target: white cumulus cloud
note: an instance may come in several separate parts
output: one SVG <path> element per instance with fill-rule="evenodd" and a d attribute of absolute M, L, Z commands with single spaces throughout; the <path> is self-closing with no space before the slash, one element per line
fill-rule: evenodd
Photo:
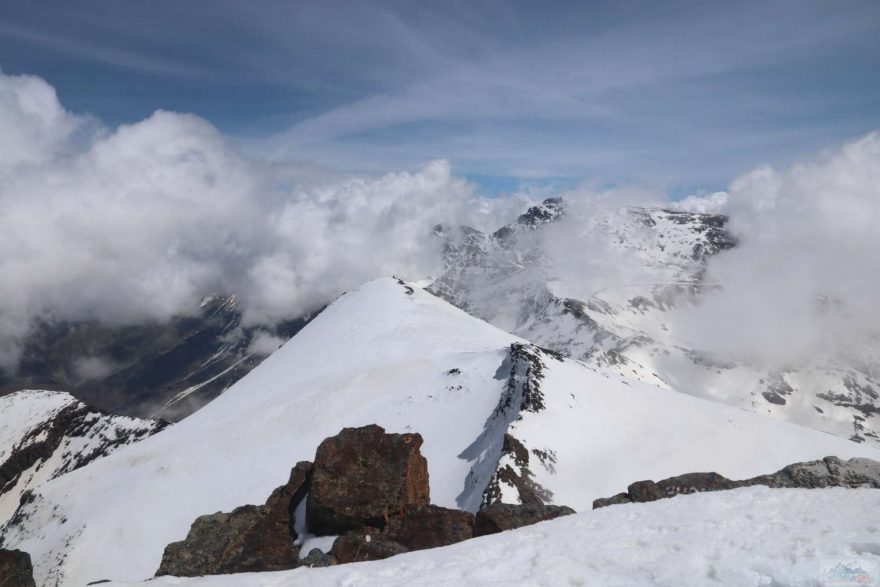
<path fill-rule="evenodd" d="M 87 318 L 116 323 L 166 318 L 177 313 L 196 312 L 201 295 L 232 292 L 240 296 L 248 323 L 259 323 L 313 312 L 345 290 L 376 276 L 394 274 L 417 279 L 441 269 L 439 243 L 430 235 L 438 222 L 462 222 L 488 229 L 512 218 L 522 202 L 479 199 L 472 185 L 454 176 L 447 161 L 436 161 L 413 173 L 395 173 L 380 177 L 297 182 L 290 169 L 258 163 L 241 156 L 213 126 L 197 116 L 160 111 L 138 123 L 107 129 L 89 117 L 71 114 L 62 107 L 52 87 L 37 77 L 0 75 L 0 245 L 0 365 L 12 366 L 33 316 L 75 320 Z"/>
<path fill-rule="evenodd" d="M 786 362 L 820 353 L 857 353 L 876 343 L 880 332 L 880 312 L 876 311 L 880 292 L 880 135 L 874 132 L 814 161 L 779 170 L 764 166 L 733 181 L 722 210 L 730 216 L 729 228 L 739 241 L 738 247 L 717 256 L 710 262 L 708 280 L 724 284 L 723 290 L 710 296 L 692 317 L 687 336 L 713 349 Z"/>

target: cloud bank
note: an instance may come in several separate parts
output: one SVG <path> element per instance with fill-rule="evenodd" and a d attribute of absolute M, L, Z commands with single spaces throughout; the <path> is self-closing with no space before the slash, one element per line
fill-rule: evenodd
<path fill-rule="evenodd" d="M 439 222 L 464 223 L 489 229 L 514 217 L 522 201 L 479 199 L 472 185 L 453 176 L 447 161 L 434 161 L 415 173 L 397 173 L 371 179 L 354 178 L 323 184 L 310 177 L 307 186 L 299 185 L 288 169 L 248 160 L 237 153 L 212 125 L 196 116 L 159 111 L 141 122 L 109 130 L 93 119 L 65 111 L 52 87 L 38 77 L 0 75 L 0 256 L 0 366 L 15 365 L 21 341 L 36 316 L 66 320 L 95 319 L 112 324 L 163 319 L 175 314 L 196 312 L 201 296 L 212 293 L 238 294 L 248 323 L 261 323 L 313 312 L 345 290 L 376 276 L 392 274 L 417 278 L 442 270 L 439 242 L 431 238 L 431 228 Z"/>
<path fill-rule="evenodd" d="M 395 274 L 416 280 L 442 271 L 441 243 L 430 234 L 437 223 L 464 224 L 491 231 L 515 218 L 536 194 L 497 199 L 481 198 L 472 184 L 453 175 L 447 161 L 434 161 L 417 170 L 369 178 L 343 178 L 242 157 L 212 125 L 197 116 L 160 111 L 140 122 L 111 129 L 94 119 L 65 110 L 52 87 L 38 77 L 0 75 L 0 292 L 0 368 L 13 366 L 34 318 L 91 319 L 116 324 L 165 319 L 173 315 L 196 312 L 203 294 L 238 294 L 247 324 L 261 324 L 314 312 L 343 291 L 377 276 Z M 880 176 L 880 135 L 873 133 L 815 161 L 780 170 L 764 166 L 735 180 L 727 191 L 685 199 L 676 206 L 694 211 L 727 213 L 740 246 L 711 259 L 706 280 L 725 285 L 684 317 L 676 330 L 697 348 L 785 363 L 820 352 L 851 353 L 876 347 L 880 330 Z M 637 263 L 578 224 L 563 222 L 547 232 L 542 244 L 561 275 L 582 288 L 579 294 L 640 279 Z M 582 190 L 565 194 L 583 214 L 628 203 L 671 204 L 652 192 Z M 82 365 L 82 377 L 95 376 L 101 365 Z M 268 339 L 260 343 L 268 349 L 279 342 Z"/>
<path fill-rule="evenodd" d="M 783 363 L 822 353 L 862 353 L 876 347 L 880 336 L 880 313 L 877 305 L 880 298 L 880 135 L 874 132 L 818 159 L 782 171 L 764 166 L 735 180 L 725 198 L 713 194 L 707 202 L 730 216 L 729 228 L 739 240 L 739 246 L 712 259 L 707 279 L 724 284 L 724 290 L 708 298 L 690 317 L 686 329 L 688 338 L 715 350 L 745 354 Z"/>

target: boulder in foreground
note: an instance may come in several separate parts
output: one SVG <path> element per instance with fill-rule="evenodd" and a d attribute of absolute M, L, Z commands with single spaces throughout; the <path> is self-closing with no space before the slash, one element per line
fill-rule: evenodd
<path fill-rule="evenodd" d="M 475 536 L 482 536 L 514 529 L 563 516 L 576 513 L 573 509 L 567 506 L 526 504 L 520 505 L 497 503 L 485 507 L 476 514 L 475 527 Z"/>
<path fill-rule="evenodd" d="M 33 570 L 30 556 L 28 553 L 17 550 L 10 550 L 0 549 L 0 587 L 35 587 L 35 582 L 33 576 Z"/>
<path fill-rule="evenodd" d="M 295 545 L 296 534 L 293 528 L 293 514 L 297 505 L 304 498 L 312 468 L 311 462 L 300 462 L 292 470 L 288 483 L 276 489 L 263 506 L 248 505 L 237 508 L 232 513 L 218 513 L 200 517 L 194 522 L 186 539 L 167 546 L 157 575 L 192 576 L 292 569 L 299 565 L 299 547 Z"/>
<path fill-rule="evenodd" d="M 322 442 L 316 453 L 315 463 L 300 462 L 293 468 L 288 482 L 274 491 L 263 506 L 246 505 L 227 513 L 218 513 L 197 518 L 185 540 L 167 545 L 157 575 L 194 576 L 285 570 L 303 566 L 327 566 L 344 563 L 377 560 L 408 552 L 445 546 L 471 539 L 475 536 L 475 517 L 472 513 L 429 504 L 427 461 L 420 453 L 422 438 L 419 434 L 389 434 L 376 424 L 359 428 L 348 428 Z M 574 512 L 565 506 L 496 504 L 479 513 L 476 520 L 481 520 L 487 534 L 523 526 Z M 301 559 L 296 528 L 302 526 L 315 535 L 338 535 L 329 553 L 314 549 Z M 306 520 L 297 520 L 296 516 L 305 499 Z"/>
<path fill-rule="evenodd" d="M 419 452 L 423 441 L 420 434 L 386 434 L 384 429 L 375 424 L 359 428 L 345 428 L 338 435 L 325 439 L 317 449 L 314 472 L 307 502 L 307 517 L 311 531 L 318 535 L 338 535 L 364 527 L 384 528 L 390 517 L 401 515 L 408 507 L 425 507 L 430 502 L 427 461 Z"/>
<path fill-rule="evenodd" d="M 392 519 L 383 532 L 392 540 L 403 545 L 410 550 L 419 550 L 445 546 L 473 538 L 474 534 L 474 515 L 468 512 L 431 505 L 421 508 L 409 508 L 402 517 Z"/>
<path fill-rule="evenodd" d="M 410 551 L 406 547 L 391 539 L 380 530 L 375 528 L 362 528 L 358 530 L 348 532 L 335 540 L 330 553 L 338 564 L 384 559 Z"/>

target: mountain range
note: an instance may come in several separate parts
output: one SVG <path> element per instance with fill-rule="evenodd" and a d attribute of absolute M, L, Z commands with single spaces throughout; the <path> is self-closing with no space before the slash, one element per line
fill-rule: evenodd
<path fill-rule="evenodd" d="M 871 523 L 832 518 L 834 503 L 850 514 L 878 505 L 870 490 L 836 490 L 813 497 L 812 490 L 744 488 L 710 496 L 681 496 L 655 504 L 615 505 L 591 514 L 593 503 L 640 479 L 662 479 L 697 471 L 714 471 L 730 479 L 746 479 L 830 455 L 880 460 L 873 416 L 880 408 L 871 364 L 833 360 L 773 369 L 698 349 L 675 335 L 676 314 L 687 312 L 719 286 L 706 280 L 708 262 L 736 246 L 723 216 L 665 209 L 617 208 L 584 212 L 551 198 L 490 235 L 465 227 L 437 226 L 433 236 L 443 241 L 447 269 L 437 278 L 411 282 L 389 276 L 373 280 L 342 295 L 317 315 L 262 329 L 290 339 L 272 354 L 252 351 L 258 330 L 242 328 L 234 298 L 206 298 L 200 317 L 125 329 L 93 325 L 51 325 L 34 335 L 50 342 L 34 345 L 14 382 L 65 382 L 71 357 L 116 352 L 122 368 L 71 388 L 76 397 L 60 391 L 20 390 L 0 397 L 0 547 L 30 553 L 38 586 L 47 587 L 148 579 L 157 572 L 166 545 L 183 540 L 196 517 L 261 502 L 286 479 L 293 465 L 310 458 L 323 440 L 343 428 L 377 424 L 390 431 L 422 435 L 433 504 L 473 513 L 494 503 L 567 505 L 582 513 L 538 527 L 478 539 L 496 565 L 553 564 L 534 544 L 545 540 L 566 557 L 580 557 L 579 542 L 599 552 L 592 581 L 610 585 L 651 575 L 625 547 L 658 557 L 656 569 L 670 580 L 659 584 L 694 584 L 715 572 L 728 584 L 795 584 L 803 575 L 798 556 L 788 559 L 793 533 L 811 532 L 808 542 L 823 549 L 849 525 L 860 538 L 846 547 L 872 557 Z M 685 561 L 675 569 L 675 548 L 651 549 L 668 527 L 704 539 L 699 548 L 719 549 L 745 531 L 743 516 L 771 514 L 786 518 L 737 551 L 741 561 L 766 557 L 766 566 L 742 563 L 751 575 L 722 564 L 713 570 Z M 627 273 L 640 278 L 585 292 L 552 244 L 557 230 L 586 234 L 604 259 L 626 259 Z M 479 583 L 479 560 L 464 543 L 435 552 L 428 567 L 446 580 Z M 298 569 L 268 580 L 257 575 L 206 580 L 208 585 L 344 584 L 338 570 Z M 401 571 L 397 562 L 366 563 L 401 577 L 427 563 L 430 552 L 405 554 L 415 567 Z M 643 575 L 614 575 L 613 552 Z M 800 516 L 806 507 L 827 532 L 818 535 Z M 570 250 L 568 257 L 590 256 L 591 250 Z M 797 567 L 774 575 L 784 561 Z M 676 535 L 667 545 L 691 543 Z M 606 551 L 598 532 L 611 536 Z M 358 569 L 358 581 L 375 582 Z M 501 554 L 514 548 L 528 555 Z M 184 584 L 162 578 L 156 584 Z"/>

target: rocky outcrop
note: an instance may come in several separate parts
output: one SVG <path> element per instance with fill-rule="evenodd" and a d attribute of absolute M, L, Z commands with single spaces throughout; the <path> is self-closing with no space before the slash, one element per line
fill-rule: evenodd
<path fill-rule="evenodd" d="M 422 507 L 430 504 L 427 462 L 420 452 L 423 439 L 419 434 L 386 434 L 383 428 L 375 425 L 358 428 L 345 428 L 341 433 L 322 442 L 316 453 L 314 473 L 307 502 L 307 516 L 311 530 L 319 535 L 337 535 L 364 527 L 383 528 L 390 517 L 400 515 L 409 507 Z"/>
<path fill-rule="evenodd" d="M 474 515 L 468 512 L 431 505 L 417 508 L 410 507 L 402 515 L 391 518 L 384 529 L 366 527 L 348 532 L 335 540 L 330 554 L 338 563 L 358 562 L 383 559 L 407 552 L 445 546 L 470 539 L 474 537 Z"/>
<path fill-rule="evenodd" d="M 312 548 L 307 556 L 303 557 L 300 562 L 300 566 L 317 568 L 320 567 L 327 567 L 337 564 L 337 560 L 331 555 L 317 548 Z"/>
<path fill-rule="evenodd" d="M 300 462 L 293 469 L 288 483 L 276 489 L 263 506 L 246 505 L 228 513 L 218 513 L 198 518 L 193 524 L 186 539 L 167 546 L 157 575 L 192 576 L 292 569 L 299 565 L 299 547 L 295 545 L 294 511 L 305 495 L 312 470 L 312 463 Z"/>
<path fill-rule="evenodd" d="M 21 551 L 0 549 L 0 587 L 35 587 L 31 559 L 29 554 Z"/>
<path fill-rule="evenodd" d="M 530 453 L 519 440 L 508 433 L 503 438 L 502 454 L 497 467 L 484 493 L 483 500 L 483 507 L 497 503 L 501 503 L 506 489 L 514 491 L 520 503 L 539 506 L 552 499 L 552 493 L 533 480 L 533 473 L 530 467 Z"/>
<path fill-rule="evenodd" d="M 0 426 L 0 434 L 5 438 L 0 450 L 0 513 L 0 527 L 13 526 L 27 520 L 27 516 L 17 509 L 29 499 L 28 495 L 37 489 L 40 484 L 74 471 L 110 454 L 122 447 L 142 440 L 162 430 L 168 423 L 163 421 L 138 419 L 109 414 L 80 402 L 68 393 L 37 390 L 23 390 L 0 398 L 0 413 L 7 418 Z M 28 414 L 24 418 L 17 414 Z"/>
<path fill-rule="evenodd" d="M 547 360 L 563 360 L 560 354 L 532 345 L 515 343 L 510 346 L 508 358 L 510 369 L 506 386 L 486 428 L 503 424 L 508 431 L 504 434 L 500 458 L 483 494 L 481 506 L 485 507 L 491 504 L 514 500 L 521 504 L 540 505 L 552 502 L 553 494 L 535 480 L 533 456 L 537 457 L 543 467 L 552 473 L 555 457 L 552 450 L 534 448 L 530 451 L 516 436 L 517 423 L 526 413 L 538 413 L 546 409 L 542 385 Z"/>
<path fill-rule="evenodd" d="M 330 555 L 340 564 L 383 559 L 410 551 L 406 547 L 388 537 L 381 530 L 374 528 L 362 528 L 347 533 L 336 539 L 331 549 Z"/>
<path fill-rule="evenodd" d="M 286 531 L 294 541 L 299 537 L 294 527 L 294 516 L 296 508 L 303 500 L 309 490 L 314 467 L 313 463 L 306 461 L 301 461 L 295 465 L 286 484 L 274 490 L 266 502 L 265 507 L 270 515 L 271 526 L 265 529 L 280 537 Z"/>
<path fill-rule="evenodd" d="M 565 506 L 546 505 L 542 504 L 534 505 L 520 505 L 497 503 L 480 510 L 476 515 L 474 532 L 474 536 L 482 536 L 514 529 L 563 516 L 576 513 L 573 509 Z"/>
<path fill-rule="evenodd" d="M 536 226 L 552 222 L 558 220 L 564 216 L 565 206 L 564 200 L 560 197 L 552 197 L 544 200 L 542 204 L 533 206 L 517 218 L 517 223 L 521 225 L 532 226 Z"/>
<path fill-rule="evenodd" d="M 738 481 L 728 479 L 714 472 L 704 473 L 691 473 L 668 478 L 657 482 L 651 481 L 640 481 L 630 485 L 626 492 L 607 498 L 596 499 L 593 504 L 594 509 L 616 504 L 653 501 L 678 495 L 710 491 L 718 491 L 760 485 L 775 488 L 823 488 L 827 487 L 880 488 L 880 462 L 862 458 L 855 458 L 845 461 L 835 457 L 826 457 L 821 460 L 792 464 L 775 473 Z"/>
<path fill-rule="evenodd" d="M 6 460 L 0 463 L 0 495 L 11 488 L 23 473 L 32 467 L 53 457 L 60 448 L 62 452 L 51 478 L 57 477 L 82 467 L 98 458 L 108 455 L 119 447 L 139 441 L 163 429 L 168 422 L 152 420 L 144 420 L 115 416 L 86 405 L 71 398 L 71 402 L 40 425 L 30 430 L 10 452 Z M 37 391 L 23 391 L 6 397 L 8 401 L 20 397 L 25 401 L 26 396 L 53 393 Z"/>
<path fill-rule="evenodd" d="M 384 532 L 387 537 L 411 550 L 420 550 L 449 545 L 469 539 L 474 536 L 474 515 L 467 512 L 430 505 L 425 507 L 408 509 L 403 516 L 390 520 Z"/>
<path fill-rule="evenodd" d="M 194 522 L 186 539 L 167 546 L 157 575 L 192 576 L 282 570 L 303 566 L 321 566 L 383 559 L 407 552 L 444 546 L 467 540 L 475 536 L 475 517 L 472 513 L 430 505 L 427 462 L 420 452 L 422 437 L 418 434 L 388 434 L 379 426 L 371 425 L 360 428 L 348 428 L 322 442 L 317 451 L 314 464 L 300 461 L 293 469 L 288 482 L 274 491 L 263 506 L 245 505 L 230 512 L 202 516 Z M 573 512 L 569 508 L 539 505 L 494 507 L 476 516 L 485 518 L 486 534 L 522 526 Z M 328 554 L 314 548 L 301 559 L 296 527 L 305 527 L 310 534 L 338 535 Z M 306 520 L 295 519 L 304 499 Z"/>

